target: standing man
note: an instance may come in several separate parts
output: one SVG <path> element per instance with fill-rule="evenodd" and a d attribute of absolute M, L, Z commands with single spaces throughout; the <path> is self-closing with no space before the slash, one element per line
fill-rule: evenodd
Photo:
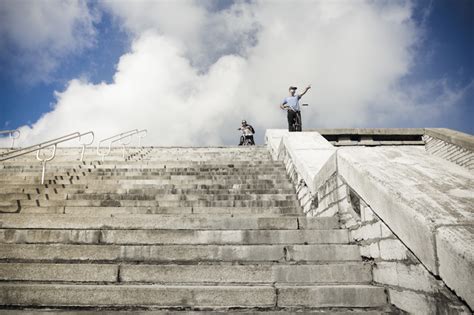
<path fill-rule="evenodd" d="M 307 91 L 311 88 L 311 84 L 305 88 L 304 92 L 300 94 L 296 94 L 297 87 L 293 86 L 289 86 L 289 91 L 290 95 L 284 99 L 280 106 L 281 109 L 287 109 L 288 127 L 289 131 L 301 131 L 301 114 L 300 110 L 299 101 L 303 95 L 305 95 Z M 295 119 L 298 123 L 297 125 L 295 129 L 294 125 Z"/>

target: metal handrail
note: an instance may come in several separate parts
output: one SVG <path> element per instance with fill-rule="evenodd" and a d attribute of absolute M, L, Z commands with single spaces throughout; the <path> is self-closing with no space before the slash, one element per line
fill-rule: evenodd
<path fill-rule="evenodd" d="M 56 153 L 57 145 L 64 142 L 72 140 L 77 138 L 81 139 L 82 137 L 90 134 L 92 136 L 92 140 L 88 143 L 82 143 L 83 149 L 81 155 L 82 160 L 84 152 L 86 145 L 92 144 L 95 136 L 94 137 L 94 132 L 90 131 L 85 133 L 80 134 L 79 132 L 75 132 L 68 135 L 64 136 L 38 144 L 23 149 L 15 150 L 14 153 L 8 156 L 0 158 L 0 161 L 4 161 L 27 154 L 33 152 L 37 150 L 36 157 L 42 164 L 42 169 L 41 184 L 44 184 L 44 178 L 46 166 L 46 163 L 54 159 Z M 40 158 L 40 151 L 45 148 L 49 147 L 53 145 L 53 150 L 51 155 L 47 158 Z"/>
<path fill-rule="evenodd" d="M 123 139 L 130 137 L 134 134 L 138 132 L 138 129 L 134 129 L 124 132 L 120 133 L 116 135 L 103 139 L 98 142 L 97 149 L 97 155 L 102 157 L 103 162 L 106 155 L 107 157 L 110 153 L 112 144 Z M 106 151 L 103 153 L 100 152 L 100 147 L 103 142 L 107 141 L 111 140 Z M 132 139 L 127 143 L 122 143 L 123 146 L 130 143 Z"/>
<path fill-rule="evenodd" d="M 9 134 L 9 135 L 12 140 L 11 149 L 13 149 L 15 140 L 19 138 L 21 133 L 20 134 L 20 130 L 16 129 L 14 130 L 4 130 L 0 131 L 0 135 L 3 134 Z M 19 135 L 16 137 L 14 137 L 14 133 L 15 134 Z"/>
<path fill-rule="evenodd" d="M 111 151 L 112 144 L 117 142 L 121 141 L 122 148 L 122 154 L 123 158 L 125 158 L 125 154 L 126 146 L 130 144 L 132 140 L 132 136 L 134 135 L 138 135 L 139 143 L 140 145 L 141 141 L 141 138 L 145 137 L 147 134 L 147 130 L 145 129 L 141 130 L 135 129 L 124 132 L 123 132 L 119 134 L 103 139 L 98 143 L 97 150 L 97 155 L 101 156 L 102 161 L 104 161 L 105 157 L 109 155 Z M 103 153 L 100 152 L 100 147 L 103 142 L 110 140 L 107 150 Z M 120 140 L 127 139 L 128 139 L 128 143 Z M 141 132 L 146 134 L 144 136 L 140 136 Z"/>
<path fill-rule="evenodd" d="M 41 148 L 44 148 L 57 141 L 68 138 L 72 136 L 80 136 L 80 132 L 75 132 L 70 134 L 56 138 L 37 144 L 22 148 L 12 151 L 4 153 L 0 155 L 0 161 L 2 161 L 29 153 L 33 152 Z M 6 156 L 5 158 L 3 157 Z"/>
<path fill-rule="evenodd" d="M 142 130 L 137 133 L 139 141 L 138 144 L 139 147 L 141 147 L 141 139 L 147 136 L 148 132 L 147 129 L 144 129 Z M 141 133 L 145 133 L 145 135 L 141 136 L 140 135 Z"/>

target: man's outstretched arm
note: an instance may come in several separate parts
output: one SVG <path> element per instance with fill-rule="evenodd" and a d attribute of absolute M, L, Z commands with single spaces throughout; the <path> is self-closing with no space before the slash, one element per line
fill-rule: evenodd
<path fill-rule="evenodd" d="M 307 92 L 311 87 L 311 85 L 309 85 L 305 88 L 304 92 L 299 95 L 299 99 L 300 98 L 305 94 L 307 93 Z"/>

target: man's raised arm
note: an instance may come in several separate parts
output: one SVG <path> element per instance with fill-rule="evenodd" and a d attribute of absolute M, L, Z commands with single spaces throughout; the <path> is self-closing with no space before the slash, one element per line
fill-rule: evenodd
<path fill-rule="evenodd" d="M 300 98 L 305 94 L 307 93 L 307 92 L 311 87 L 311 85 L 309 85 L 305 88 L 304 92 L 299 95 L 299 99 Z"/>

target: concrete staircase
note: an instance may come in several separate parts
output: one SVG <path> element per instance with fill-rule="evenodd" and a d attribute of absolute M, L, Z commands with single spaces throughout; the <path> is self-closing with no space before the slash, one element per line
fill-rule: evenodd
<path fill-rule="evenodd" d="M 282 162 L 272 161 L 265 147 L 235 148 L 138 148 L 124 160 L 117 148 L 103 162 L 99 162 L 92 151 L 86 153 L 86 162 L 78 162 L 79 148 L 60 149 L 56 158 L 47 169 L 45 185 L 39 184 L 41 167 L 32 155 L 9 161 L 0 167 L 0 305 L 10 311 L 17 309 L 160 310 L 260 312 L 317 312 L 326 311 L 383 313 L 392 311 L 383 288 L 372 285 L 371 265 L 363 262 L 357 246 L 349 244 L 348 230 L 339 229 L 337 218 L 304 218 Z"/>

